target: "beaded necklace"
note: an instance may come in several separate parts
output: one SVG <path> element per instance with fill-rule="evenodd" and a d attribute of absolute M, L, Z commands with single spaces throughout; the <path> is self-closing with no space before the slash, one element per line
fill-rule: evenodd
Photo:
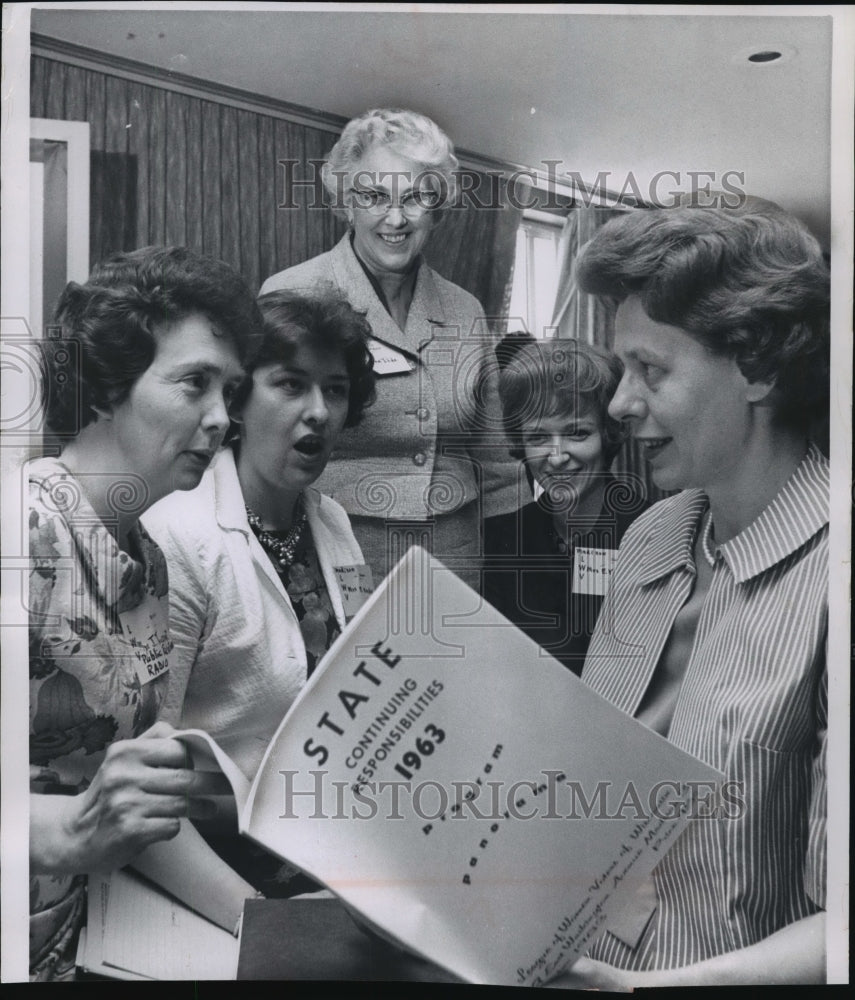
<path fill-rule="evenodd" d="M 288 532 L 282 537 L 277 537 L 277 533 L 271 532 L 263 528 L 260 517 L 246 504 L 245 508 L 248 522 L 262 546 L 282 570 L 286 570 L 292 563 L 306 526 L 307 516 L 301 494 L 295 505 L 294 514 L 294 523 Z"/>

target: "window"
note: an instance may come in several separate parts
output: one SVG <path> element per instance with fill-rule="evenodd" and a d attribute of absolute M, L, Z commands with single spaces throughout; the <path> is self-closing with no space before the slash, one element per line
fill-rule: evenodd
<path fill-rule="evenodd" d="M 512 332 L 522 326 L 535 337 L 541 338 L 549 336 L 555 299 L 560 275 L 559 245 L 563 226 L 563 218 L 542 212 L 526 211 L 517 234 L 516 252 L 509 311 L 508 331 Z"/>

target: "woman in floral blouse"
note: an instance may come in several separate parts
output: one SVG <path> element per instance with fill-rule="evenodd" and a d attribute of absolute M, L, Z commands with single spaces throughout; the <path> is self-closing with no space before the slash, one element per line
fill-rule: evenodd
<path fill-rule="evenodd" d="M 169 682 L 172 644 L 168 631 L 166 566 L 162 554 L 138 522 L 144 510 L 171 491 L 195 488 L 229 427 L 228 403 L 242 376 L 242 358 L 259 332 L 258 310 L 244 281 L 228 265 L 181 248 L 150 248 L 118 257 L 95 271 L 87 284 L 69 283 L 56 310 L 62 338 L 42 341 L 47 426 L 62 446 L 60 458 L 42 458 L 29 464 L 30 616 L 30 768 L 31 976 L 38 980 L 64 978 L 72 974 L 77 937 L 85 914 L 85 872 L 122 867 L 152 843 L 177 836 L 181 818 L 213 789 L 211 777 L 188 769 L 182 744 L 168 738 L 169 727 L 157 721 Z"/>

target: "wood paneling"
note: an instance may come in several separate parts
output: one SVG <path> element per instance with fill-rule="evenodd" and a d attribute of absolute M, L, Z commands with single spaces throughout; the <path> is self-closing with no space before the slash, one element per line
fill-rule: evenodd
<path fill-rule="evenodd" d="M 239 187 L 237 109 L 223 105 L 220 110 L 220 159 L 221 181 L 221 257 L 239 269 L 243 266 L 240 257 L 240 211 L 238 197 Z"/>
<path fill-rule="evenodd" d="M 266 275 L 260 275 L 260 240 L 259 236 L 260 196 L 260 172 L 258 135 L 260 128 L 260 116 L 247 111 L 237 110 L 237 200 L 239 211 L 238 235 L 241 270 L 253 288 L 258 288 Z"/>
<path fill-rule="evenodd" d="M 204 251 L 215 257 L 222 257 L 222 212 L 220 134 L 220 105 L 208 102 L 201 102 L 201 178 L 202 228 L 202 246 Z"/>
<path fill-rule="evenodd" d="M 187 163 L 186 168 L 185 201 L 185 241 L 188 246 L 204 247 L 203 230 L 201 140 L 202 118 L 201 102 L 194 98 L 188 98 L 186 104 L 186 114 L 185 121 L 187 141 L 186 152 Z"/>
<path fill-rule="evenodd" d="M 278 262 L 276 220 L 277 215 L 275 121 L 267 116 L 262 116 L 259 124 L 258 139 L 258 213 L 259 225 L 258 238 L 259 272 L 261 281 L 278 269 Z"/>
<path fill-rule="evenodd" d="M 166 92 L 165 161 L 165 237 L 164 242 L 170 245 L 185 245 L 187 241 L 187 223 L 188 141 L 186 115 L 188 98 Z"/>
<path fill-rule="evenodd" d="M 149 185 L 149 115 L 145 109 L 147 98 L 144 86 L 131 81 L 128 86 L 128 110 L 130 127 L 128 131 L 128 151 L 136 166 L 136 197 L 135 242 L 137 246 L 148 245 L 150 206 L 148 195 Z M 121 249 L 130 249 L 127 245 L 117 245 L 103 247 L 103 253 Z"/>
<path fill-rule="evenodd" d="M 155 90 L 149 97 L 150 103 L 148 107 L 149 129 L 149 145 L 147 153 L 149 161 L 148 197 L 149 201 L 149 225 L 147 234 L 139 234 L 141 245 L 161 245 L 167 243 L 166 224 L 166 205 L 167 187 L 171 180 L 167 176 L 166 149 L 167 145 L 166 130 L 167 126 L 166 115 L 167 91 Z"/>

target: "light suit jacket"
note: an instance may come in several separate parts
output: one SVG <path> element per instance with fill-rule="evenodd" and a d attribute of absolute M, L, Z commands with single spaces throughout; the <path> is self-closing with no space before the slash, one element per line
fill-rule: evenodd
<path fill-rule="evenodd" d="M 170 494 L 147 512 L 143 522 L 166 556 L 169 574 L 170 634 L 176 646 L 171 657 L 170 686 L 161 718 L 185 728 L 200 728 L 209 732 L 249 778 L 253 777 L 269 741 L 307 679 L 306 652 L 295 611 L 275 569 L 248 524 L 232 451 L 224 448 L 195 490 Z M 305 506 L 320 565 L 339 627 L 345 627 L 345 613 L 335 567 L 360 565 L 365 561 L 341 506 L 311 487 L 304 491 Z"/>
<path fill-rule="evenodd" d="M 482 515 L 503 513 L 519 506 L 519 464 L 510 458 L 500 416 L 494 343 L 479 302 L 471 295 L 421 263 L 405 328 L 401 330 L 386 310 L 361 267 L 347 234 L 332 250 L 268 278 L 260 292 L 283 289 L 314 291 L 320 286 L 331 285 L 343 292 L 354 308 L 365 313 L 375 338 L 407 359 L 412 367 L 408 372 L 378 376 L 377 399 L 358 427 L 344 430 L 317 487 L 337 500 L 349 514 L 370 517 L 424 520 L 438 514 L 453 513 L 471 500 L 483 500 Z"/>

